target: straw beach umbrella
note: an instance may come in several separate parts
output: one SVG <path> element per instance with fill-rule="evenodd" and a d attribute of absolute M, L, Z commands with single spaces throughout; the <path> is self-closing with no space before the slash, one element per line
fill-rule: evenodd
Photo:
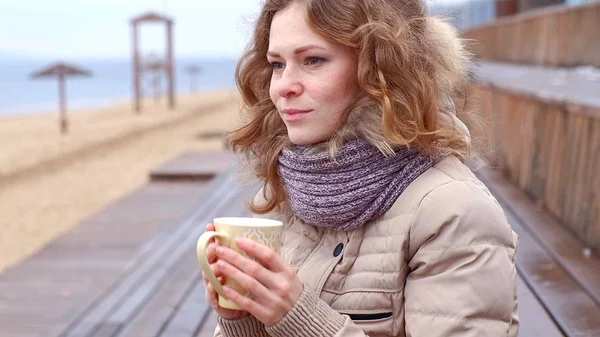
<path fill-rule="evenodd" d="M 198 76 L 201 72 L 201 68 L 198 66 L 192 65 L 185 67 L 185 72 L 189 74 L 190 78 L 190 92 L 196 92 L 197 88 L 197 82 Z"/>
<path fill-rule="evenodd" d="M 59 90 L 59 96 L 60 118 L 59 124 L 62 134 L 66 134 L 68 131 L 68 122 L 66 112 L 67 108 L 66 95 L 66 80 L 67 76 L 79 76 L 90 77 L 92 76 L 91 72 L 62 62 L 59 62 L 42 69 L 30 75 L 30 79 L 54 78 L 58 78 Z"/>

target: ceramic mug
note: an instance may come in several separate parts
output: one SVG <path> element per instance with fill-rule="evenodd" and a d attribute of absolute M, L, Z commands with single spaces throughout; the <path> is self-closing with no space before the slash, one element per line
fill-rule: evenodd
<path fill-rule="evenodd" d="M 281 230 L 283 223 L 275 220 L 260 218 L 236 217 L 223 217 L 212 220 L 216 231 L 204 232 L 197 241 L 197 256 L 201 267 L 207 278 L 219 296 L 218 302 L 220 307 L 236 310 L 241 310 L 238 306 L 224 295 L 222 287 L 220 283 L 210 267 L 206 253 L 206 249 L 210 240 L 215 238 L 218 245 L 225 246 L 245 256 L 235 244 L 236 238 L 241 237 L 253 240 L 269 247 L 275 251 L 278 251 L 281 243 Z M 247 295 L 247 291 L 234 281 L 225 279 L 225 285 L 237 291 L 238 293 Z"/>

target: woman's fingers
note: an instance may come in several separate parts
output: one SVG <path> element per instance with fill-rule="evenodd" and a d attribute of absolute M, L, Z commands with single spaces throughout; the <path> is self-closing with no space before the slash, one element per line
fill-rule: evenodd
<path fill-rule="evenodd" d="M 220 260 L 217 264 L 219 268 L 224 276 L 231 280 L 235 280 L 239 285 L 250 293 L 251 297 L 259 299 L 263 302 L 267 303 L 272 299 L 272 295 L 267 288 L 258 279 L 243 271 L 239 269 L 239 267 L 228 263 L 224 260 Z M 264 269 L 264 267 L 260 266 L 259 267 Z"/>
<path fill-rule="evenodd" d="M 214 263 L 210 265 L 212 273 L 219 279 L 221 280 L 223 279 L 221 269 L 220 271 L 216 263 Z M 209 283 L 208 278 L 206 275 L 207 274 L 203 272 L 202 275 L 203 275 L 204 283 Z M 223 284 L 222 281 L 221 284 Z"/>
<path fill-rule="evenodd" d="M 205 296 L 208 301 L 213 308 L 217 308 L 218 306 L 218 294 L 212 284 L 209 282 L 204 273 L 203 274 L 205 290 Z M 225 281 L 223 277 L 221 276 L 217 276 L 217 279 L 221 285 L 224 285 Z M 213 270 L 213 272 L 217 269 L 216 265 L 210 265 Z"/>
<path fill-rule="evenodd" d="M 208 302 L 213 308 L 217 308 L 218 306 L 218 295 L 210 283 L 206 285 L 205 290 L 205 296 Z"/>
<path fill-rule="evenodd" d="M 206 249 L 206 253 L 207 259 L 209 264 L 212 264 L 216 262 L 217 258 L 216 252 L 217 244 L 213 242 L 211 243 L 209 243 Z"/>
<path fill-rule="evenodd" d="M 272 261 L 268 264 L 262 264 L 254 260 L 225 247 L 219 247 L 217 248 L 219 258 L 218 262 L 225 261 L 247 275 L 255 279 L 267 288 L 270 289 L 275 289 L 280 285 L 274 274 L 273 270 L 269 268 L 269 264 L 278 263 Z M 259 245 L 257 249 L 266 251 L 261 254 L 265 256 L 270 256 L 270 259 L 278 259 L 279 257 L 266 246 Z"/>
<path fill-rule="evenodd" d="M 257 260 L 268 269 L 274 272 L 279 272 L 288 270 L 287 264 L 281 259 L 277 253 L 270 248 L 266 246 L 255 241 L 244 238 L 237 238 L 236 244 L 239 248 L 249 256 Z"/>

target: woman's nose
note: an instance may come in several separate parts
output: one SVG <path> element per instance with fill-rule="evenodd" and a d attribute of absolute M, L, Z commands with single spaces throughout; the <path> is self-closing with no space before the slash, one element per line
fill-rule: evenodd
<path fill-rule="evenodd" d="M 303 86 L 298 75 L 294 70 L 290 68 L 285 68 L 282 75 L 279 79 L 277 85 L 277 91 L 280 96 L 285 98 L 297 96 L 301 95 L 303 88 Z"/>

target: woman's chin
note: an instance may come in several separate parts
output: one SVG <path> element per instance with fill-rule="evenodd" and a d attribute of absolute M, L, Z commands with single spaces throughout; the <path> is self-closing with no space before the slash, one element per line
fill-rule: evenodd
<path fill-rule="evenodd" d="M 307 131 L 302 132 L 301 130 L 288 130 L 288 136 L 291 142 L 295 145 L 303 146 L 307 145 L 311 145 L 323 142 L 328 138 L 326 137 L 321 137 L 318 135 L 312 134 Z"/>

